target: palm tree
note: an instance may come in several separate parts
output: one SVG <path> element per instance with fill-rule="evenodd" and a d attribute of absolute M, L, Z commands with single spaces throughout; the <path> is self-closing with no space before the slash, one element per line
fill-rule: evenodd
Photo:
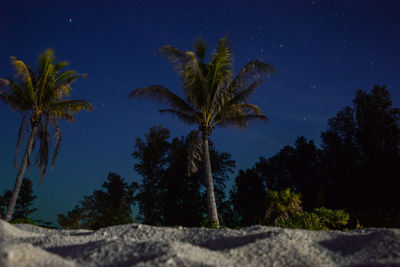
<path fill-rule="evenodd" d="M 18 58 L 12 57 L 11 62 L 16 72 L 15 76 L 17 80 L 11 78 L 5 79 L 0 79 L 0 99 L 8 105 L 13 111 L 17 111 L 23 114 L 18 134 L 14 163 L 17 168 L 17 160 L 18 148 L 22 143 L 26 133 L 29 133 L 23 158 L 21 162 L 15 184 L 10 201 L 8 205 L 4 220 L 10 221 L 12 217 L 24 174 L 26 170 L 30 165 L 30 155 L 34 148 L 37 139 L 39 143 L 38 156 L 35 163 L 39 166 L 40 172 L 40 181 L 42 181 L 46 173 L 48 164 L 51 138 L 49 130 L 50 125 L 54 127 L 54 136 L 56 143 L 52 159 L 52 166 L 54 166 L 61 144 L 61 134 L 58 119 L 71 121 L 75 121 L 73 115 L 83 110 L 92 110 L 92 104 L 84 100 L 64 100 L 64 97 L 70 96 L 71 87 L 71 83 L 82 75 L 73 70 L 59 71 L 70 63 L 64 61 L 56 63 L 54 52 L 52 49 L 48 49 L 38 56 L 37 72 L 35 73 L 31 67 Z"/>
<path fill-rule="evenodd" d="M 212 224 L 219 227 L 219 223 L 214 194 L 214 188 L 210 160 L 208 138 L 214 128 L 221 126 L 233 125 L 242 128 L 246 127 L 251 120 L 267 120 L 259 107 L 246 102 L 262 81 L 273 69 L 270 65 L 259 61 L 251 61 L 242 68 L 237 76 L 233 77 L 232 55 L 228 40 L 225 36 L 219 42 L 216 49 L 212 55 L 211 59 L 207 64 L 204 60 L 206 52 L 206 43 L 199 39 L 195 44 L 195 52 L 189 51 L 181 51 L 172 46 L 164 46 L 160 50 L 171 62 L 181 79 L 184 98 L 178 96 L 168 89 L 159 85 L 154 85 L 137 89 L 130 93 L 130 97 L 149 97 L 163 104 L 169 105 L 168 109 L 158 110 L 162 113 L 171 113 L 186 123 L 198 126 L 197 136 L 190 151 L 188 161 L 188 174 L 197 171 L 196 160 L 202 160 L 204 167 L 209 219 Z"/>

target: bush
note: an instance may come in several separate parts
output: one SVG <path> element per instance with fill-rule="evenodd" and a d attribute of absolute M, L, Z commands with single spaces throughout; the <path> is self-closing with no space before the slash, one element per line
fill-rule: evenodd
<path fill-rule="evenodd" d="M 218 225 L 216 221 L 212 221 L 208 219 L 204 220 L 202 223 L 202 227 L 214 229 L 219 229 Z"/>
<path fill-rule="evenodd" d="M 342 210 L 333 210 L 322 207 L 321 208 L 317 208 L 312 212 L 297 212 L 289 218 L 278 222 L 279 226 L 287 228 L 296 228 L 310 230 L 342 230 L 344 225 L 348 224 L 349 218 L 349 214 Z"/>
<path fill-rule="evenodd" d="M 400 213 L 394 209 L 385 209 L 369 208 L 371 209 L 366 209 L 362 211 L 355 211 L 351 213 L 352 215 L 351 225 L 353 226 L 361 223 L 365 227 L 376 227 L 383 228 L 381 227 L 390 228 L 400 228 Z"/>
<path fill-rule="evenodd" d="M 279 226 L 279 221 L 287 220 L 295 214 L 301 212 L 302 212 L 301 202 L 301 194 L 293 191 L 289 188 L 287 188 L 280 191 L 276 191 L 270 190 L 267 191 L 267 198 L 268 206 L 264 220 L 264 224 L 268 225 L 272 225 Z"/>
<path fill-rule="evenodd" d="M 34 221 L 31 219 L 27 217 L 25 218 L 18 218 L 14 220 L 11 221 L 11 224 L 27 224 L 36 225 Z"/>

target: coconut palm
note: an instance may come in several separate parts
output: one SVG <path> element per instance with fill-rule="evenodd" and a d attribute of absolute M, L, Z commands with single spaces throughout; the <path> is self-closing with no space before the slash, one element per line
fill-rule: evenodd
<path fill-rule="evenodd" d="M 92 110 L 92 105 L 84 100 L 65 100 L 64 98 L 69 96 L 71 91 L 71 83 L 82 75 L 73 70 L 61 71 L 61 69 L 70 64 L 65 61 L 56 63 L 54 52 L 52 49 L 48 49 L 38 56 L 37 72 L 35 73 L 33 69 L 21 60 L 15 57 L 11 57 L 11 63 L 15 69 L 15 73 L 16 81 L 12 78 L 4 79 L 0 79 L 0 99 L 14 111 L 21 112 L 23 116 L 18 133 L 14 164 L 17 168 L 17 160 L 18 148 L 22 143 L 27 134 L 29 134 L 27 141 L 24 155 L 21 162 L 15 184 L 10 201 L 8 205 L 4 220 L 10 221 L 12 217 L 24 174 L 26 170 L 30 165 L 30 155 L 34 148 L 36 141 L 39 141 L 39 147 L 35 164 L 39 166 L 40 172 L 40 181 L 42 181 L 46 173 L 49 159 L 49 150 L 52 138 L 49 129 L 51 125 L 54 130 L 55 147 L 52 159 L 51 166 L 54 166 L 61 144 L 61 133 L 58 121 L 59 119 L 63 120 L 74 121 L 73 115 L 82 110 Z"/>
<path fill-rule="evenodd" d="M 214 194 L 214 188 L 210 160 L 208 138 L 214 128 L 223 126 L 232 125 L 242 128 L 246 127 L 251 120 L 268 120 L 257 105 L 246 103 L 250 96 L 273 69 L 270 65 L 257 60 L 249 62 L 242 68 L 237 76 L 233 75 L 232 53 L 226 36 L 220 40 L 209 62 L 205 62 L 206 46 L 205 41 L 199 40 L 195 43 L 195 52 L 189 51 L 181 51 L 170 45 L 164 46 L 160 50 L 172 63 L 182 82 L 183 99 L 165 87 L 158 85 L 154 85 L 137 89 L 130 93 L 130 97 L 149 97 L 162 104 L 166 104 L 170 108 L 158 110 L 162 113 L 171 113 L 186 123 L 198 126 L 197 136 L 190 151 L 188 161 L 188 174 L 197 171 L 196 161 L 202 160 L 205 174 L 205 181 L 206 187 L 209 219 L 211 223 L 219 228 L 219 223 Z"/>

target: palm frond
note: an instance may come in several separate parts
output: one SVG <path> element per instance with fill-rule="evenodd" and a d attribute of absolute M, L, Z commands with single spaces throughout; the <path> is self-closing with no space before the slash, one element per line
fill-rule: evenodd
<path fill-rule="evenodd" d="M 199 88 L 206 88 L 206 79 L 200 67 L 196 57 L 194 53 L 190 51 L 185 51 L 183 52 L 170 45 L 160 47 L 160 52 L 165 55 L 172 64 L 174 68 L 178 73 L 182 81 L 183 85 L 182 86 L 185 98 L 197 108 L 201 107 L 203 105 L 204 101 L 203 95 L 199 92 Z"/>
<path fill-rule="evenodd" d="M 6 79 L 0 78 L 0 87 L 7 88 L 9 84 L 9 81 Z M 0 88 L 0 95 L 2 91 Z"/>
<path fill-rule="evenodd" d="M 247 112 L 252 112 L 258 115 L 263 115 L 263 113 L 261 109 L 256 105 L 248 103 L 243 103 L 239 104 L 236 104 L 239 106 L 244 110 Z"/>
<path fill-rule="evenodd" d="M 262 62 L 258 60 L 248 62 L 242 69 L 241 69 L 239 73 L 232 82 L 229 90 L 233 94 L 237 94 L 243 91 L 243 89 L 251 87 L 252 84 L 257 85 L 256 87 L 263 82 L 265 77 L 267 77 L 270 73 L 274 72 L 274 68 L 270 65 L 266 63 Z"/>
<path fill-rule="evenodd" d="M 204 61 L 205 56 L 207 48 L 207 44 L 204 39 L 200 38 L 198 38 L 195 43 L 194 47 L 195 49 L 195 53 L 200 60 L 201 63 L 205 62 Z"/>
<path fill-rule="evenodd" d="M 168 109 L 162 109 L 158 111 L 161 113 L 168 113 L 172 114 L 177 117 L 182 121 L 190 125 L 194 124 L 199 123 L 199 119 L 195 116 L 191 114 L 187 114 L 178 110 Z"/>
<path fill-rule="evenodd" d="M 10 92 L 7 96 L 7 100 L 6 102 L 9 106 L 10 104 L 11 109 L 16 110 L 22 112 L 24 112 L 33 108 L 34 108 L 34 98 L 31 97 L 27 91 L 22 89 L 14 80 L 10 78 L 9 80 L 9 84 L 8 88 Z"/>
<path fill-rule="evenodd" d="M 71 70 L 67 71 L 65 71 L 59 74 L 55 79 L 53 83 L 55 84 L 56 88 L 57 88 L 62 92 L 63 92 L 65 96 L 69 96 L 71 87 L 70 84 L 77 79 L 80 75 L 80 74 L 75 71 Z"/>
<path fill-rule="evenodd" d="M 0 100 L 7 104 L 9 104 L 9 102 L 10 94 L 4 90 L 0 89 Z"/>
<path fill-rule="evenodd" d="M 191 133 L 190 140 L 188 143 L 187 154 L 187 173 L 190 178 L 191 174 L 195 173 L 198 171 L 198 167 L 197 163 L 202 160 L 203 148 L 202 143 L 203 145 L 203 143 L 200 132 L 198 131 L 193 132 L 195 133 Z"/>
<path fill-rule="evenodd" d="M 41 101 L 43 96 L 47 93 L 48 95 L 48 93 L 52 94 L 54 91 L 52 87 L 48 86 L 54 76 L 54 65 L 51 64 L 51 60 L 47 60 L 45 66 L 43 66 L 42 73 L 40 73 L 38 82 L 37 86 L 37 90 L 39 94 L 39 101 Z"/>
<path fill-rule="evenodd" d="M 159 85 L 150 86 L 141 88 L 132 91 L 129 96 L 130 98 L 135 97 L 147 97 L 152 99 L 160 103 L 160 104 L 164 104 L 172 108 L 189 114 L 193 114 L 194 112 L 193 108 L 181 98 L 168 89 Z"/>
<path fill-rule="evenodd" d="M 62 61 L 58 62 L 55 66 L 55 71 L 57 71 L 57 72 L 61 69 L 65 67 L 70 65 L 71 64 L 67 61 Z"/>
<path fill-rule="evenodd" d="M 231 116 L 235 116 L 249 114 L 263 115 L 263 113 L 261 109 L 256 105 L 248 103 L 244 103 L 232 104 L 228 103 L 230 104 L 225 106 L 220 110 L 219 116 L 223 118 L 228 118 Z"/>
<path fill-rule="evenodd" d="M 249 100 L 251 96 L 255 91 L 262 81 L 254 81 L 254 82 L 250 84 L 247 88 L 245 88 L 238 92 L 233 95 L 230 99 L 228 103 L 228 105 L 243 103 L 244 103 Z"/>
<path fill-rule="evenodd" d="M 50 105 L 48 109 L 50 115 L 55 117 L 72 121 L 74 120 L 72 116 L 72 115 L 77 113 L 83 110 L 89 111 L 93 110 L 93 105 L 89 102 L 85 100 L 61 100 L 63 101 L 58 101 Z"/>
<path fill-rule="evenodd" d="M 204 71 L 200 66 L 196 59 L 193 61 L 188 63 L 184 69 L 181 74 L 181 78 L 183 86 L 182 87 L 184 95 L 186 100 L 193 105 L 196 109 L 200 109 L 205 106 L 209 103 L 209 94 L 207 82 Z"/>
<path fill-rule="evenodd" d="M 61 144 L 62 134 L 57 120 L 53 120 L 54 128 L 54 136 L 56 140 L 56 146 L 53 153 L 52 161 L 51 166 L 54 167 L 55 163 L 61 147 Z"/>
<path fill-rule="evenodd" d="M 37 79 L 36 75 L 34 71 L 30 65 L 26 65 L 28 70 L 28 72 L 29 72 L 33 87 L 34 87 L 34 89 L 37 84 Z"/>
<path fill-rule="evenodd" d="M 170 45 L 165 45 L 167 46 L 164 46 L 159 49 L 160 53 L 161 53 L 166 56 L 168 60 L 172 63 L 175 70 L 179 73 L 186 67 L 187 63 L 195 58 L 195 56 L 193 52 L 189 51 L 183 51 L 183 52 L 176 48 Z"/>
<path fill-rule="evenodd" d="M 219 125 L 232 125 L 241 128 L 247 127 L 249 123 L 246 123 L 246 120 L 250 120 L 248 122 L 256 120 L 260 120 L 266 122 L 267 122 L 267 117 L 263 113 L 259 107 L 253 104 L 245 103 L 240 104 L 229 105 L 218 114 L 218 118 L 217 120 Z"/>
<path fill-rule="evenodd" d="M 235 116 L 230 117 L 226 119 L 215 125 L 216 126 L 234 126 L 240 128 L 238 129 L 243 129 L 247 127 L 248 127 L 249 123 L 253 121 L 262 121 L 266 122 L 267 121 L 267 117 L 263 115 L 257 115 L 251 114 L 253 115 L 244 115 L 235 117 Z"/>
<path fill-rule="evenodd" d="M 25 114 L 22 119 L 18 132 L 17 140 L 14 158 L 14 167 L 17 168 L 18 168 L 18 150 L 19 148 L 26 136 L 26 132 L 28 131 L 29 121 L 27 118 L 27 115 Z"/>
<path fill-rule="evenodd" d="M 37 67 L 38 65 L 38 77 L 42 77 L 46 75 L 45 74 L 47 70 L 49 65 L 52 65 L 54 70 L 55 58 L 55 52 L 53 49 L 49 48 L 39 55 L 38 60 Z"/>
<path fill-rule="evenodd" d="M 21 78 L 24 84 L 24 88 L 25 88 L 30 98 L 34 98 L 34 90 L 31 77 L 31 73 L 28 68 L 28 67 L 23 61 L 18 59 L 15 57 L 11 57 L 11 63 L 15 69 L 17 78 Z"/>
<path fill-rule="evenodd" d="M 35 151 L 36 146 L 37 142 L 39 129 L 38 128 L 35 136 L 35 138 L 34 136 L 32 147 L 30 153 L 28 155 L 28 165 L 27 163 L 28 169 L 31 165 L 31 154 L 34 150 Z M 27 131 L 29 131 L 33 130 L 31 129 L 29 130 Z"/>
<path fill-rule="evenodd" d="M 50 136 L 48 129 L 49 123 L 50 118 L 47 116 L 44 122 L 45 123 L 40 123 L 38 131 L 38 138 L 40 143 L 38 153 L 37 151 L 36 164 L 38 166 L 40 170 L 40 181 L 41 183 L 47 171 L 48 162 L 49 156 L 49 148 L 51 139 Z"/>
<path fill-rule="evenodd" d="M 227 97 L 226 93 L 226 89 L 232 78 L 233 71 L 232 68 L 232 55 L 228 40 L 226 38 L 222 38 L 219 42 L 216 50 L 213 55 L 212 59 L 208 66 L 207 78 L 209 91 L 209 96 L 208 109 L 209 111 L 213 110 L 223 102 Z"/>
<path fill-rule="evenodd" d="M 213 54 L 211 61 L 209 64 L 208 78 L 210 90 L 214 90 L 214 86 L 221 82 L 225 82 L 229 81 L 232 76 L 232 62 L 233 60 L 231 51 L 228 40 L 226 38 L 222 38 L 219 42 L 216 50 Z"/>

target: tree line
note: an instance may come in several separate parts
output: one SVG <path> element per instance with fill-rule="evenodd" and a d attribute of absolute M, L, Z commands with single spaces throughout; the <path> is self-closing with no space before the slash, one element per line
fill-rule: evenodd
<path fill-rule="evenodd" d="M 363 90 L 357 90 L 352 107 L 348 106 L 339 111 L 335 117 L 329 119 L 327 129 L 321 133 L 321 147 L 317 148 L 312 140 L 307 140 L 303 137 L 298 137 L 293 146 L 285 146 L 275 155 L 269 159 L 261 158 L 252 168 L 239 172 L 232 195 L 243 219 L 241 223 L 245 225 L 256 222 L 263 213 L 267 207 L 267 203 L 259 201 L 265 197 L 266 190 L 279 190 L 290 188 L 302 195 L 304 209 L 308 211 L 321 207 L 327 207 L 333 209 L 344 209 L 350 214 L 351 222 L 354 226 L 359 221 L 363 226 L 384 227 L 400 227 L 400 196 L 397 192 L 400 185 L 400 110 L 393 107 L 390 93 L 385 87 L 375 86 L 370 93 Z M 261 203 L 257 209 L 246 209 L 246 205 L 241 204 L 245 202 Z"/>
<path fill-rule="evenodd" d="M 322 141 L 320 148 L 312 141 L 299 136 L 293 146 L 285 146 L 275 155 L 267 159 L 261 158 L 251 168 L 239 171 L 235 178 L 233 187 L 227 193 L 227 184 L 235 169 L 235 162 L 229 153 L 217 151 L 214 144 L 210 141 L 210 157 L 213 168 L 217 208 L 222 226 L 236 228 L 259 224 L 320 230 L 333 229 L 356 228 L 361 226 L 380 227 L 400 227 L 400 211 L 396 204 L 399 200 L 396 190 L 399 184 L 398 176 L 399 156 L 400 111 L 392 105 L 390 94 L 385 87 L 375 86 L 370 93 L 358 89 L 352 107 L 346 107 L 328 121 L 328 128 L 321 133 Z M 59 225 L 67 229 L 83 228 L 96 229 L 112 225 L 137 222 L 160 226 L 175 226 L 179 225 L 191 227 L 212 226 L 212 222 L 208 221 L 204 174 L 202 167 L 195 173 L 189 176 L 187 169 L 188 154 L 192 140 L 197 135 L 193 131 L 188 136 L 171 138 L 170 131 L 160 126 L 154 126 L 142 137 L 136 139 L 132 155 L 137 161 L 133 169 L 143 178 L 140 184 L 133 182 L 129 184 L 118 174 L 110 173 L 100 190 L 95 190 L 92 195 L 86 196 L 67 214 L 58 214 Z M 14 221 L 29 222 L 28 218 L 36 209 L 32 207 L 35 196 L 32 189 L 32 182 L 24 177 L 15 212 Z M 12 191 L 7 190 L 0 198 L 0 213 L 4 213 Z M 375 141 L 370 143 L 363 140 L 376 140 L 380 138 L 379 147 Z M 133 209 L 136 204 L 138 213 L 135 219 Z M 371 161 L 371 153 L 372 153 L 376 161 Z M 364 172 L 367 165 L 370 172 Z M 366 116 L 375 118 L 366 120 Z"/>
<path fill-rule="evenodd" d="M 261 158 L 250 169 L 240 170 L 234 179 L 234 184 L 228 195 L 226 185 L 235 168 L 235 162 L 227 152 L 218 152 L 210 141 L 210 155 L 216 191 L 216 200 L 219 217 L 222 225 L 234 228 L 260 224 L 321 230 L 366 227 L 400 227 L 400 209 L 397 204 L 400 198 L 396 192 L 399 187 L 400 145 L 400 110 L 393 107 L 389 91 L 384 87 L 375 86 L 370 93 L 362 90 L 357 91 L 352 107 L 345 107 L 328 121 L 328 128 L 321 133 L 322 141 L 319 149 L 314 142 L 303 137 L 298 137 L 293 146 L 285 146 L 275 155 L 267 159 Z M 207 216 L 207 209 L 204 174 L 202 167 L 190 177 L 186 171 L 187 163 L 188 145 L 195 136 L 195 131 L 184 137 L 171 139 L 169 130 L 160 126 L 155 126 L 142 138 L 137 138 L 132 156 L 139 161 L 133 166 L 143 179 L 141 184 L 132 185 L 131 204 L 136 204 L 138 209 L 137 221 L 147 224 L 162 226 L 174 226 L 178 225 L 194 227 L 211 226 Z M 84 203 L 81 208 L 93 206 Z M 108 206 L 105 201 L 101 206 Z"/>
<path fill-rule="evenodd" d="M 233 70 L 233 58 L 230 43 L 225 36 L 220 40 L 209 61 L 205 61 L 206 43 L 199 39 L 195 44 L 194 51 L 181 51 L 170 45 L 164 46 L 160 50 L 173 65 L 182 83 L 183 98 L 163 86 L 153 85 L 133 90 L 129 97 L 148 97 L 166 106 L 160 113 L 170 113 L 185 123 L 194 125 L 198 128 L 187 136 L 169 141 L 169 130 L 159 127 L 152 128 L 144 140 L 137 138 L 133 155 L 140 162 L 133 167 L 144 178 L 141 185 L 128 185 L 116 174 L 111 174 L 103 187 L 106 191 L 98 190 L 80 202 L 71 214 L 89 227 L 98 228 L 99 224 L 91 222 L 92 217 L 108 215 L 102 219 L 118 217 L 114 210 L 118 207 L 125 223 L 131 221 L 129 207 L 135 200 L 138 204 L 139 213 L 143 222 L 156 225 L 197 224 L 202 223 L 218 227 L 221 221 L 228 226 L 244 226 L 250 223 L 267 223 L 273 221 L 275 225 L 295 225 L 308 224 L 310 219 L 317 228 L 324 228 L 326 224 L 336 225 L 346 222 L 345 212 L 352 214 L 351 218 L 362 221 L 366 225 L 396 225 L 398 214 L 396 189 L 398 184 L 399 142 L 399 110 L 392 107 L 390 94 L 385 87 L 376 86 L 370 94 L 361 90 L 357 91 L 352 107 L 346 107 L 328 122 L 328 129 L 321 134 L 322 148 L 316 148 L 313 142 L 301 137 L 297 139 L 294 147 L 286 146 L 276 155 L 268 159 L 261 158 L 252 168 L 240 171 L 235 180 L 235 186 L 226 199 L 225 185 L 229 172 L 234 170 L 234 163 L 227 152 L 217 152 L 208 137 L 216 127 L 235 126 L 242 129 L 254 120 L 268 121 L 266 117 L 258 106 L 248 102 L 255 90 L 274 70 L 270 65 L 257 60 L 248 62 L 235 77 Z M 93 108 L 92 104 L 84 100 L 68 100 L 72 82 L 82 75 L 74 71 L 60 71 L 69 63 L 56 61 L 53 50 L 46 50 L 40 57 L 36 72 L 21 60 L 13 57 L 12 64 L 16 71 L 16 78 L 0 79 L 0 99 L 15 110 L 23 114 L 17 140 L 17 149 L 26 139 L 26 146 L 14 187 L 3 218 L 8 222 L 12 218 L 25 171 L 31 164 L 30 154 L 39 142 L 37 163 L 41 174 L 40 181 L 45 176 L 49 162 L 49 149 L 52 143 L 49 127 L 53 126 L 56 144 L 51 162 L 55 163 L 61 144 L 61 132 L 58 120 L 73 121 L 76 113 Z M 117 197 L 110 191 L 119 180 L 120 203 L 111 201 Z M 101 204 L 109 199 L 110 210 L 105 212 Z M 67 221 L 70 216 L 58 216 Z"/>

